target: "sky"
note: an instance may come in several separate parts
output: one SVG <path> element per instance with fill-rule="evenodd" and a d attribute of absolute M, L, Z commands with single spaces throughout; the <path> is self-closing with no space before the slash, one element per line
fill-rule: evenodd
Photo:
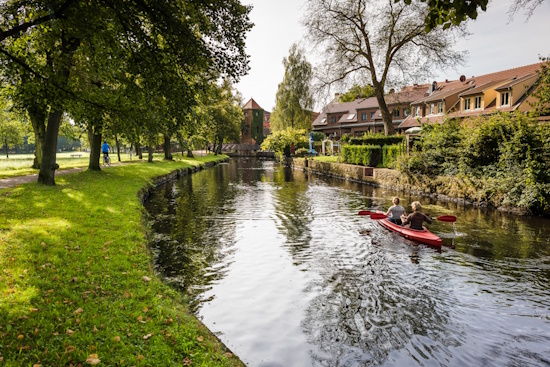
<path fill-rule="evenodd" d="M 524 13 L 518 12 L 511 21 L 508 12 L 512 0 L 491 0 L 487 12 L 480 12 L 476 21 L 468 21 L 467 26 L 470 36 L 466 39 L 459 40 L 455 46 L 455 50 L 468 51 L 469 55 L 466 65 L 454 70 L 436 71 L 433 80 L 426 80 L 426 83 L 436 80 L 458 79 L 461 74 L 470 77 L 494 72 L 539 62 L 539 56 L 550 56 L 550 0 L 545 0 L 528 20 Z M 251 56 L 249 74 L 243 77 L 236 86 L 241 93 L 245 103 L 252 97 L 264 110 L 272 111 L 275 104 L 275 98 L 278 85 L 283 79 L 284 71 L 282 60 L 286 57 L 292 44 L 297 43 L 308 51 L 308 45 L 304 37 L 306 32 L 301 23 L 305 9 L 303 0 L 242 0 L 243 4 L 254 5 L 250 17 L 255 25 L 247 37 L 247 53 Z M 314 67 L 318 61 L 310 58 L 305 54 Z M 316 110 L 323 108 L 323 102 L 317 103 Z"/>

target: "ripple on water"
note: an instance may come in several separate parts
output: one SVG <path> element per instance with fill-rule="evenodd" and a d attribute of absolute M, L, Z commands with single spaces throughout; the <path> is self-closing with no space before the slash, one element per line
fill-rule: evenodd
<path fill-rule="evenodd" d="M 203 171 L 158 191 L 147 205 L 152 217 L 153 234 L 150 243 L 157 270 L 192 299 L 192 309 L 249 366 L 528 366 L 549 365 L 550 325 L 550 258 L 548 221 L 537 226 L 497 213 L 454 208 L 451 203 L 430 203 L 434 215 L 447 214 L 461 210 L 455 233 L 448 223 L 433 223 L 429 229 L 444 238 L 444 248 L 440 251 L 416 244 L 386 230 L 368 218 L 357 216 L 357 210 L 365 208 L 387 208 L 393 194 L 368 187 L 305 175 L 298 171 L 289 171 L 271 162 L 246 160 Z M 404 207 L 419 198 L 401 197 Z"/>

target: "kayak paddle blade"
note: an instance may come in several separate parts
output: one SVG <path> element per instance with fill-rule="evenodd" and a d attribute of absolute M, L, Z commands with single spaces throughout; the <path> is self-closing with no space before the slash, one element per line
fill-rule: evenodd
<path fill-rule="evenodd" d="M 444 215 L 436 218 L 437 220 L 445 222 L 456 222 L 457 219 L 456 216 L 448 215 Z"/>
<path fill-rule="evenodd" d="M 370 217 L 372 220 L 378 220 L 385 219 L 388 217 L 385 214 L 381 213 L 372 213 L 371 212 Z"/>
<path fill-rule="evenodd" d="M 371 215 L 371 212 L 367 210 L 361 210 L 363 211 L 359 211 L 358 215 L 363 216 L 367 216 Z"/>

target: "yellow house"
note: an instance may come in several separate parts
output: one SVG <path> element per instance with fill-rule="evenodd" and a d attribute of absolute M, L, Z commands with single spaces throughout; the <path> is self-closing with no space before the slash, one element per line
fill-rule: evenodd
<path fill-rule="evenodd" d="M 406 129 L 412 127 L 417 127 L 426 122 L 442 122 L 447 118 L 463 118 L 499 112 L 519 111 L 526 112 L 533 109 L 532 104 L 537 101 L 531 95 L 539 77 L 537 71 L 540 70 L 541 63 L 524 66 L 470 78 L 463 76 L 458 80 L 438 83 L 434 82 L 429 91 L 429 95 L 412 103 L 412 115 L 401 124 L 399 128 Z"/>

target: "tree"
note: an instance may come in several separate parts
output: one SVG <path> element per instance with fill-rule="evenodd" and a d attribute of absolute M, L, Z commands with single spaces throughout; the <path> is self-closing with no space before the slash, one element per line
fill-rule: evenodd
<path fill-rule="evenodd" d="M 3 66 L 3 81 L 18 87 L 21 105 L 29 112 L 42 154 L 36 154 L 40 167 L 39 182 L 50 185 L 55 184 L 56 156 L 56 143 L 62 116 L 76 100 L 94 110 L 87 120 L 93 153 L 97 147 L 94 140 L 101 139 L 104 117 L 113 112 L 113 108 L 98 91 L 114 93 L 125 81 L 116 79 L 127 73 L 127 81 L 135 81 L 140 76 L 147 76 L 146 88 L 153 86 L 154 98 L 144 99 L 146 107 L 163 95 L 160 85 L 172 75 L 184 81 L 207 72 L 216 71 L 225 77 L 237 79 L 248 71 L 248 57 L 244 51 L 244 36 L 252 26 L 248 17 L 251 7 L 242 5 L 238 0 L 188 1 L 161 0 L 148 3 L 122 0 L 85 2 L 70 0 L 37 1 L 11 0 L 0 3 L 0 50 Z M 96 154 L 91 154 L 90 169 L 95 166 Z M 119 61 L 121 54 L 125 68 L 121 70 Z M 83 87 L 83 82 L 92 84 L 90 88 Z"/>
<path fill-rule="evenodd" d="M 7 159 L 9 156 L 8 148 L 13 148 L 14 146 L 23 144 L 26 131 L 22 121 L 18 117 L 10 108 L 10 103 L 7 102 L 3 96 L 0 96 L 0 147 L 4 146 Z"/>
<path fill-rule="evenodd" d="M 445 0 L 432 1 L 426 0 L 420 0 L 423 2 L 427 2 L 429 6 L 429 10 L 425 18 L 425 25 L 428 32 L 441 25 L 445 30 L 452 25 L 458 25 L 468 19 L 476 19 L 479 10 L 486 11 L 489 0 L 473 0 L 467 1 Z M 509 12 L 511 18 L 520 10 L 525 10 L 528 18 L 533 14 L 535 10 L 544 0 L 513 0 Z M 405 4 L 411 5 L 412 0 L 402 0 Z M 395 0 L 397 3 L 401 0 Z"/>
<path fill-rule="evenodd" d="M 462 29 L 454 28 L 444 32 L 439 27 L 426 34 L 423 20 L 428 11 L 427 5 L 420 2 L 414 2 L 408 5 L 390 0 L 377 1 L 367 0 L 308 0 L 304 23 L 307 28 L 309 39 L 313 42 L 315 49 L 320 50 L 322 58 L 321 66 L 316 69 L 316 76 L 319 90 L 326 90 L 333 86 L 344 85 L 350 78 L 363 79 L 373 86 L 384 124 L 385 135 L 393 133 L 392 116 L 385 101 L 385 88 L 389 80 L 394 84 L 409 82 L 413 79 L 430 76 L 433 67 L 443 68 L 462 63 L 464 55 L 452 50 L 454 35 Z"/>
<path fill-rule="evenodd" d="M 361 86 L 355 83 L 346 93 L 341 94 L 339 97 L 340 102 L 351 102 L 358 98 L 368 98 L 374 96 L 374 90 L 372 86 L 368 85 Z"/>
<path fill-rule="evenodd" d="M 311 65 L 305 58 L 304 51 L 294 44 L 290 48 L 288 58 L 283 58 L 283 63 L 285 70 L 283 81 L 279 84 L 276 96 L 276 105 L 271 115 L 270 124 L 272 131 L 279 131 L 289 127 L 311 130 L 313 101 L 312 93 L 310 86 L 312 78 L 312 69 Z"/>
<path fill-rule="evenodd" d="M 241 97 L 234 90 L 232 85 L 229 80 L 224 80 L 220 86 L 212 85 L 211 96 L 210 102 L 206 109 L 211 121 L 204 126 L 207 138 L 214 143 L 213 152 L 220 155 L 223 142 L 230 141 L 239 141 L 240 137 L 240 131 L 241 121 L 245 118 L 241 106 Z"/>
<path fill-rule="evenodd" d="M 541 68 L 539 72 L 539 78 L 536 83 L 535 90 L 533 96 L 537 98 L 537 102 L 534 104 L 535 110 L 539 115 L 546 115 L 550 114 L 550 60 L 544 60 L 543 58 L 544 63 L 541 64 Z"/>

